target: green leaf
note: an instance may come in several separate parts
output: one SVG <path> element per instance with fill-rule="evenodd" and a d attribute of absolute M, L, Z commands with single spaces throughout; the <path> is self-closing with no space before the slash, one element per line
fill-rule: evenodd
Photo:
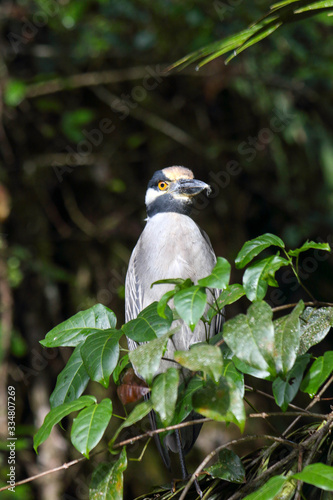
<path fill-rule="evenodd" d="M 220 294 L 218 298 L 216 299 L 216 303 L 208 309 L 206 317 L 209 323 L 215 315 L 220 313 L 220 312 L 225 306 L 233 303 L 246 294 L 245 293 L 243 286 L 239 284 L 233 284 L 227 286 Z"/>
<path fill-rule="evenodd" d="M 108 425 L 112 415 L 112 403 L 110 399 L 106 398 L 99 404 L 94 405 L 84 409 L 79 414 L 74 420 L 71 432 L 71 439 L 72 443 L 77 450 L 87 458 L 89 458 L 89 453 L 100 441 Z"/>
<path fill-rule="evenodd" d="M 52 409 L 64 403 L 73 401 L 80 397 L 89 382 L 89 376 L 83 364 L 79 346 L 74 350 L 65 367 L 58 376 L 55 388 L 50 397 L 50 403 Z"/>
<path fill-rule="evenodd" d="M 295 14 L 299 14 L 305 12 L 313 10 L 319 10 L 320 13 L 320 9 L 332 8 L 333 6 L 333 1 L 331 0 L 322 0 L 320 1 L 314 2 L 309 5 L 299 8 L 294 11 Z"/>
<path fill-rule="evenodd" d="M 171 310 L 167 305 L 164 310 L 165 318 L 161 317 L 157 310 L 158 302 L 154 302 L 140 312 L 136 319 L 130 321 L 122 326 L 122 331 L 131 339 L 137 342 L 146 342 L 160 337 L 169 331 L 173 320 L 173 315 Z"/>
<path fill-rule="evenodd" d="M 192 371 L 202 371 L 212 378 L 217 383 L 222 373 L 223 366 L 223 362 L 221 350 L 218 347 L 206 344 L 194 345 L 187 351 L 175 351 L 174 356 L 175 361 L 176 361 L 186 368 Z"/>
<path fill-rule="evenodd" d="M 228 449 L 224 449 L 219 453 L 218 460 L 215 464 L 209 467 L 203 471 L 210 475 L 214 478 L 219 478 L 229 482 L 238 483 L 245 483 L 245 470 L 242 463 L 240 458 L 232 451 Z"/>
<path fill-rule="evenodd" d="M 165 311 L 165 310 L 170 299 L 174 297 L 178 290 L 178 287 L 175 287 L 175 289 L 165 293 L 161 298 L 158 303 L 157 308 L 157 313 L 163 318 L 167 319 L 167 317 Z"/>
<path fill-rule="evenodd" d="M 62 420 L 66 416 L 73 412 L 96 403 L 96 398 L 93 396 L 87 395 L 81 397 L 75 401 L 65 403 L 57 407 L 52 409 L 46 416 L 42 425 L 37 432 L 34 437 L 34 448 L 36 452 L 38 447 L 48 438 L 51 432 L 52 428 Z"/>
<path fill-rule="evenodd" d="M 287 253 L 292 257 L 296 257 L 302 252 L 304 252 L 310 249 L 317 249 L 326 251 L 330 252 L 331 250 L 330 245 L 327 243 L 317 243 L 312 241 L 308 241 L 305 243 L 299 248 L 293 250 L 289 250 Z"/>
<path fill-rule="evenodd" d="M 239 359 L 257 370 L 275 374 L 275 364 L 273 356 L 274 336 L 274 329 L 272 321 L 272 311 L 268 304 L 264 302 L 256 302 L 250 306 L 246 315 L 240 314 L 226 322 L 223 328 L 225 341 L 232 351 Z"/>
<path fill-rule="evenodd" d="M 226 259 L 222 257 L 218 257 L 215 265 L 210 275 L 204 278 L 198 280 L 198 285 L 205 287 L 215 288 L 223 290 L 229 284 L 231 268 L 230 263 Z"/>
<path fill-rule="evenodd" d="M 279 493 L 281 492 L 286 481 L 286 477 L 279 475 L 270 478 L 266 483 L 257 490 L 249 495 L 245 496 L 243 500 L 274 500 Z"/>
<path fill-rule="evenodd" d="M 242 397 L 244 397 L 245 390 L 244 387 L 244 375 L 237 370 L 233 361 L 229 359 L 225 360 L 224 359 L 224 364 L 222 374 L 226 379 L 230 381 L 236 386 Z"/>
<path fill-rule="evenodd" d="M 288 373 L 284 379 L 277 377 L 274 381 L 272 387 L 276 403 L 281 408 L 283 412 L 287 410 L 289 403 L 293 400 L 297 393 L 300 386 L 305 369 L 310 359 L 310 355 L 306 354 L 305 355 L 298 357 L 292 369 Z"/>
<path fill-rule="evenodd" d="M 119 354 L 119 340 L 123 333 L 116 330 L 105 330 L 89 336 L 81 347 L 81 355 L 86 370 L 92 380 L 101 383 L 106 389 L 109 385 L 109 379 L 118 362 Z"/>
<path fill-rule="evenodd" d="M 112 447 L 114 443 L 121 431 L 125 428 L 133 425 L 137 422 L 143 419 L 153 408 L 152 401 L 148 400 L 140 403 L 135 406 L 133 410 L 124 422 L 119 426 L 109 444 L 110 451 L 112 452 Z"/>
<path fill-rule="evenodd" d="M 4 90 L 4 102 L 9 106 L 17 107 L 24 99 L 26 94 L 27 86 L 23 81 L 19 80 L 9 80 Z"/>
<path fill-rule="evenodd" d="M 192 331 L 194 331 L 196 325 L 200 319 L 204 312 L 206 304 L 207 298 L 204 288 L 199 286 L 193 286 L 191 287 L 180 291 L 175 294 L 174 298 L 174 302 L 175 308 L 180 317 L 188 324 Z"/>
<path fill-rule="evenodd" d="M 89 500 L 123 500 L 123 473 L 127 467 L 126 449 L 124 447 L 121 452 L 119 459 L 114 463 L 103 463 L 99 464 L 93 473 L 89 491 Z"/>
<path fill-rule="evenodd" d="M 134 350 L 129 353 L 130 360 L 136 372 L 150 385 L 154 376 L 159 368 L 161 359 L 165 350 L 169 338 L 173 332 L 169 332 L 161 337 L 139 346 Z"/>
<path fill-rule="evenodd" d="M 256 262 L 247 268 L 243 276 L 243 285 L 248 299 L 252 301 L 256 300 L 260 300 L 264 298 L 266 294 L 268 285 L 277 286 L 275 279 L 275 272 L 282 267 L 289 265 L 289 261 L 279 256 L 275 255 Z"/>
<path fill-rule="evenodd" d="M 316 359 L 312 365 L 309 371 L 303 380 L 300 388 L 303 392 L 308 393 L 313 398 L 317 392 L 319 388 L 326 380 L 331 374 L 333 369 L 333 351 L 327 351 L 324 355 Z"/>
<path fill-rule="evenodd" d="M 152 403 L 155 410 L 158 414 L 164 427 L 169 426 L 174 416 L 177 397 L 177 391 L 179 380 L 179 370 L 170 367 L 166 372 L 157 376 L 152 387 L 151 396 Z"/>
<path fill-rule="evenodd" d="M 225 378 L 221 377 L 218 384 L 216 384 L 209 379 L 203 388 L 196 391 L 193 395 L 192 401 L 194 410 L 206 417 L 219 421 L 227 421 L 235 423 L 243 431 L 246 419 L 243 401 L 240 393 L 235 385 Z"/>
<path fill-rule="evenodd" d="M 323 307 L 319 309 L 315 309 L 308 306 L 300 317 L 301 321 L 300 325 L 301 329 L 300 334 L 300 345 L 298 354 L 302 354 L 308 351 L 309 348 L 323 340 L 333 325 L 333 307 Z"/>
<path fill-rule="evenodd" d="M 251 260 L 265 249 L 273 245 L 282 248 L 286 247 L 285 246 L 282 240 L 278 237 L 269 233 L 267 233 L 254 239 L 250 240 L 245 243 L 235 259 L 236 267 L 238 268 L 242 268 L 251 261 Z"/>
<path fill-rule="evenodd" d="M 263 380 L 273 380 L 274 376 L 267 370 L 262 369 L 264 370 L 257 369 L 234 356 L 232 360 L 236 368 L 241 372 Z"/>
<path fill-rule="evenodd" d="M 190 414 L 193 409 L 192 400 L 193 395 L 198 389 L 203 387 L 204 381 L 196 377 L 192 377 L 185 387 L 185 383 L 182 384 L 179 389 L 179 393 L 173 420 L 172 421 L 172 425 L 175 425 L 185 420 L 186 417 Z"/>
<path fill-rule="evenodd" d="M 303 301 L 300 301 L 290 314 L 285 317 L 284 321 L 274 322 L 275 338 L 275 354 L 276 372 L 284 375 L 290 371 L 296 360 L 300 339 L 300 322 L 299 317 L 304 309 L 304 305 Z"/>
<path fill-rule="evenodd" d="M 294 474 L 291 478 L 303 481 L 307 483 L 327 491 L 333 491 L 333 467 L 320 463 L 316 463 L 308 465 L 304 468 L 302 472 Z"/>
<path fill-rule="evenodd" d="M 48 332 L 44 340 L 40 341 L 43 346 L 48 347 L 70 346 L 74 347 L 84 341 L 88 335 L 103 330 L 116 328 L 116 316 L 110 309 L 101 304 L 96 304 L 96 305 L 84 311 L 81 311 Z"/>
<path fill-rule="evenodd" d="M 130 366 L 129 355 L 127 354 L 125 354 L 119 361 L 116 367 L 113 372 L 113 379 L 115 383 L 119 385 L 119 377 L 120 375 L 127 365 Z"/>

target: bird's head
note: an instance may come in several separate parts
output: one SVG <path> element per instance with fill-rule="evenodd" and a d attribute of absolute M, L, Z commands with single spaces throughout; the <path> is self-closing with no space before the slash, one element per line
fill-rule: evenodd
<path fill-rule="evenodd" d="M 210 191 L 210 186 L 202 181 L 194 179 L 193 171 L 181 166 L 172 166 L 155 172 L 152 178 L 149 182 L 145 200 L 146 204 L 148 218 L 160 213 L 167 212 L 174 212 L 189 215 L 195 197 L 204 190 Z"/>

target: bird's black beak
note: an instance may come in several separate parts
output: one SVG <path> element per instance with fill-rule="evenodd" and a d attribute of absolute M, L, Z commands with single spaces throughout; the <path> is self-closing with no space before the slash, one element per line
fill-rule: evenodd
<path fill-rule="evenodd" d="M 199 180 L 193 179 L 184 179 L 177 181 L 174 185 L 172 190 L 179 195 L 181 195 L 189 197 L 193 197 L 205 190 L 207 190 L 207 194 L 211 193 L 211 189 L 209 185 Z"/>

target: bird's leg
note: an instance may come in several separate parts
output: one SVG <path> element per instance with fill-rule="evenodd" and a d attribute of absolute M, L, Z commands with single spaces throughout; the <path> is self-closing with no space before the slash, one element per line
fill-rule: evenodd
<path fill-rule="evenodd" d="M 186 465 L 183 449 L 181 441 L 181 437 L 179 429 L 178 428 L 175 432 L 177 445 L 178 449 L 180 465 L 181 465 L 182 477 L 183 481 L 184 480 L 188 479 L 189 476 Z M 198 482 L 195 478 L 194 484 L 197 492 L 200 497 L 201 499 L 203 495 L 203 494 Z"/>

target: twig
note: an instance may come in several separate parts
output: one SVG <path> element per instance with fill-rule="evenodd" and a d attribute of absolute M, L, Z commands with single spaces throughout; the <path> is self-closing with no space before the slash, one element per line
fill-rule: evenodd
<path fill-rule="evenodd" d="M 253 418 L 264 418 L 278 416 L 278 417 L 287 416 L 300 416 L 317 418 L 322 420 L 326 420 L 328 417 L 328 415 L 324 415 L 305 411 L 293 412 L 289 411 L 291 412 L 272 412 L 266 413 L 266 412 L 250 414 L 249 413 L 248 417 Z"/>
<path fill-rule="evenodd" d="M 328 302 L 316 301 L 312 301 L 310 302 L 305 302 L 304 304 L 305 306 L 316 307 L 320 306 L 327 307 L 333 307 L 333 303 Z M 272 308 L 273 313 L 274 312 L 277 312 L 283 310 L 295 307 L 297 306 L 297 303 L 294 303 L 290 304 L 286 304 Z"/>
<path fill-rule="evenodd" d="M 265 439 L 272 440 L 279 443 L 286 444 L 290 446 L 294 447 L 298 449 L 298 445 L 288 440 L 281 438 L 273 436 L 267 435 L 255 435 L 253 436 L 247 436 L 230 441 L 229 442 L 218 447 L 208 454 L 205 458 L 197 468 L 186 485 L 179 499 L 180 500 L 184 500 L 186 495 L 196 478 L 211 459 L 215 457 L 221 450 L 229 446 L 257 439 Z"/>

